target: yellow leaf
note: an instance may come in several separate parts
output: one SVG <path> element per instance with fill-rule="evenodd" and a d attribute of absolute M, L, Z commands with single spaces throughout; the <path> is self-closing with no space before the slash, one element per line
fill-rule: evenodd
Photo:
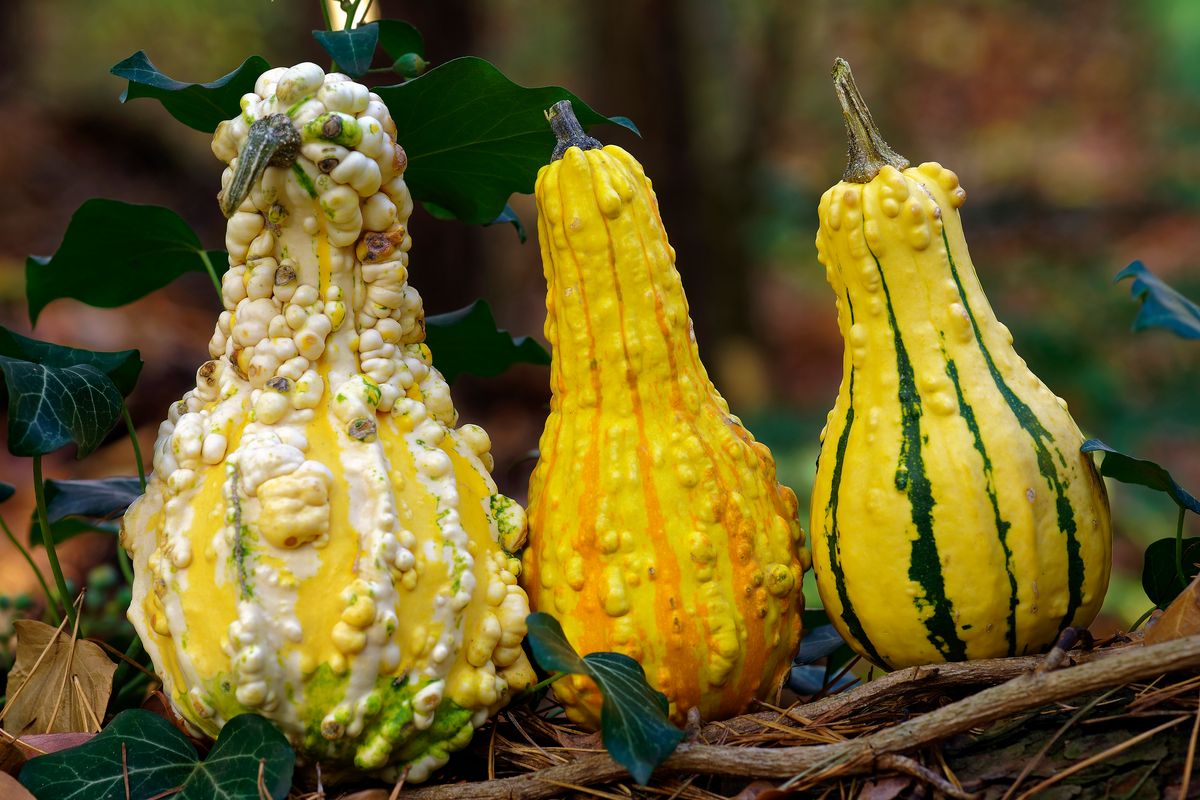
<path fill-rule="evenodd" d="M 16 659 L 7 681 L 8 703 L 0 714 L 4 729 L 15 736 L 59 732 L 98 732 L 112 689 L 112 680 L 116 667 L 99 646 L 87 641 L 79 640 L 37 620 L 18 620 L 13 623 L 17 637 Z"/>

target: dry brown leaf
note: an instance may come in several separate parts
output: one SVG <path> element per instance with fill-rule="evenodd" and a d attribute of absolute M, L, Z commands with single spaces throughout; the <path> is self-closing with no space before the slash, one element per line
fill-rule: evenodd
<path fill-rule="evenodd" d="M 52 733 L 25 736 L 19 739 L 10 739 L 6 737 L 0 737 L 0 772 L 5 772 L 15 776 L 27 759 L 77 746 L 85 743 L 96 735 L 92 733 Z"/>
<path fill-rule="evenodd" d="M 912 778 L 904 776 L 891 776 L 873 780 L 864 784 L 856 800 L 893 800 L 901 795 L 901 793 L 911 785 Z"/>
<path fill-rule="evenodd" d="M 0 798 L 7 800 L 36 800 L 36 798 L 23 786 L 15 778 L 4 772 L 0 772 Z"/>
<path fill-rule="evenodd" d="M 375 788 L 357 791 L 349 794 L 338 795 L 337 800 L 389 800 L 390 790 L 388 789 Z"/>
<path fill-rule="evenodd" d="M 793 796 L 792 790 L 778 788 L 775 784 L 765 781 L 755 781 L 747 785 L 733 800 L 778 800 Z"/>
<path fill-rule="evenodd" d="M 1143 640 L 1146 645 L 1177 639 L 1200 633 L 1200 575 L 1198 575 L 1185 590 L 1178 595 L 1161 615 L 1157 617 L 1152 626 L 1147 626 Z"/>
<path fill-rule="evenodd" d="M 97 732 L 112 692 L 112 681 L 116 666 L 98 645 L 84 640 L 72 641 L 72 637 L 36 620 L 18 620 L 13 623 L 17 637 L 16 661 L 9 674 L 6 691 L 9 703 L 0 714 L 3 729 L 16 736 L 62 732 Z"/>

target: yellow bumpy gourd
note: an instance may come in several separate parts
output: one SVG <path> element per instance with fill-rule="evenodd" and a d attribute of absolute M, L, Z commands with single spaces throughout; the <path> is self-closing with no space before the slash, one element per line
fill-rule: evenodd
<path fill-rule="evenodd" d="M 698 356 L 685 297 L 650 182 L 639 163 L 623 149 L 586 138 L 565 100 L 550 112 L 560 142 L 551 164 L 541 169 L 536 182 L 540 246 L 548 285 L 546 335 L 553 348 L 551 410 L 541 441 L 541 456 L 530 482 L 530 538 L 523 581 L 534 608 L 555 615 L 578 652 L 619 651 L 640 661 L 651 684 L 669 697 L 673 719 L 681 722 L 693 706 L 708 720 L 741 712 L 752 699 L 774 697 L 794 654 L 800 632 L 801 580 L 809 561 L 793 491 L 777 484 L 772 454 L 746 431 L 711 383 Z M 560 680 L 553 689 L 574 720 L 595 724 L 601 701 L 591 681 L 575 677 Z"/>
<path fill-rule="evenodd" d="M 1065 407 L 1013 351 L 1011 334 L 994 316 L 971 263 L 958 212 L 966 196 L 954 173 L 933 162 L 912 168 L 881 139 L 843 60 L 833 73 L 850 135 L 850 164 L 842 181 L 822 195 L 817 253 L 837 297 L 838 318 L 845 345 L 843 381 L 825 430 L 811 507 L 814 570 L 828 615 L 848 642 L 867 659 L 889 667 L 1030 653 L 1047 648 L 1066 626 L 1088 625 L 1100 608 L 1109 576 L 1112 545 L 1106 492 L 1089 455 L 1080 452 L 1083 437 Z"/>
<path fill-rule="evenodd" d="M 528 606 L 517 580 L 521 564 L 500 545 L 519 548 L 526 527 L 522 508 L 496 492 L 488 434 L 475 425 L 459 426 L 448 388 L 425 345 L 422 300 L 408 282 L 410 196 L 404 177 L 406 158 L 385 104 L 364 86 L 309 63 L 265 72 L 242 101 L 243 114 L 217 127 L 212 150 L 227 163 L 220 200 L 228 219 L 226 240 L 231 266 L 222 281 L 223 310 L 194 388 L 172 407 L 158 434 L 150 485 L 125 516 L 121 539 L 136 569 L 130 615 L 174 705 L 193 726 L 213 737 L 232 716 L 251 711 L 275 721 L 306 762 L 321 761 L 325 775 L 349 767 L 422 781 L 534 675 L 521 648 Z"/>

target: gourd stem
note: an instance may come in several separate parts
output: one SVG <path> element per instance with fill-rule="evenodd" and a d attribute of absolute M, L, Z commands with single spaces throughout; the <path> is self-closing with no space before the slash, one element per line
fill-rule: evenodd
<path fill-rule="evenodd" d="M 41 455 L 34 455 L 33 460 L 33 470 L 36 510 L 43 541 L 61 602 L 69 620 L 73 626 L 76 618 L 74 606 L 71 602 L 65 579 L 57 555 L 56 548 L 49 522 L 42 475 Z"/>
<path fill-rule="evenodd" d="M 294 163 L 299 154 L 301 142 L 300 134 L 286 114 L 275 114 L 255 121 L 251 124 L 245 141 L 238 155 L 238 165 L 229 185 L 220 198 L 221 210 L 227 218 L 234 214 L 248 195 L 251 187 L 262 175 L 267 166 L 286 167 Z"/>
<path fill-rule="evenodd" d="M 0 517 L 0 528 L 13 545 L 24 558 L 30 567 L 43 590 L 47 599 L 47 607 L 52 613 L 53 618 L 56 623 L 61 621 L 61 615 L 56 605 L 52 602 L 53 596 L 45 577 L 33 559 L 29 551 L 17 538 L 11 531 L 6 522 Z"/>
<path fill-rule="evenodd" d="M 849 64 L 843 59 L 837 57 L 832 72 L 834 86 L 842 108 L 848 135 L 848 163 L 841 180 L 853 183 L 869 183 L 884 166 L 891 166 L 901 171 L 909 166 L 909 161 L 895 152 L 882 137 L 854 81 Z"/>
<path fill-rule="evenodd" d="M 578 120 L 573 110 L 570 100 L 563 100 L 556 103 L 545 113 L 551 128 L 556 135 L 557 143 L 552 154 L 552 161 L 561 159 L 567 150 L 571 147 L 578 147 L 582 150 L 595 149 L 600 149 L 604 146 L 596 139 L 587 134 Z"/>

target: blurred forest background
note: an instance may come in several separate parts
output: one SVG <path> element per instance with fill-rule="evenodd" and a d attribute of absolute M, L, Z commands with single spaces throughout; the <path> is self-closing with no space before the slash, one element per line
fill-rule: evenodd
<path fill-rule="evenodd" d="M 470 53 L 484 56 L 522 85 L 565 85 L 602 113 L 630 115 L 645 138 L 608 125 L 593 133 L 634 151 L 653 178 L 689 297 L 702 355 L 733 409 L 776 452 L 782 481 L 794 487 L 806 509 L 820 430 L 842 372 L 833 298 L 814 255 L 817 198 L 840 177 L 846 150 L 841 118 L 828 77 L 834 56 L 847 57 L 887 139 L 915 163 L 936 159 L 958 172 L 970 196 L 962 214 L 975 262 L 989 296 L 1033 370 L 1065 398 L 1086 434 L 1166 465 L 1186 488 L 1200 489 L 1200 348 L 1162 332 L 1130 333 L 1136 305 L 1111 277 L 1136 257 L 1194 299 L 1200 295 L 1200 5 L 1190 0 L 1034 2 L 904 0 L 613 0 L 565 3 L 548 0 L 374 0 L 384 16 L 412 21 L 423 33 L 432 64 Z M 223 222 L 215 201 L 221 171 L 205 136 L 177 123 L 155 102 L 117 103 L 123 84 L 108 67 L 140 48 L 167 74 L 186 81 L 214 80 L 257 52 L 276 65 L 327 60 L 308 33 L 323 24 L 315 0 L 6 0 L 0 4 L 0 119 L 5 120 L 0 156 L 6 198 L 0 220 L 0 323 L 25 333 L 24 257 L 54 252 L 74 208 L 92 195 L 169 206 L 191 222 L 209 247 L 221 247 Z M 219 308 L 206 275 L 194 274 L 131 307 L 106 311 L 59 300 L 44 312 L 35 333 L 40 338 L 99 349 L 139 348 L 147 366 L 130 406 L 147 453 L 168 405 L 192 385 Z M 510 226 L 471 228 L 416 212 L 411 276 L 430 314 L 454 310 L 481 296 L 490 301 L 503 328 L 541 338 L 545 291 L 536 241 L 520 244 Z M 549 399 L 545 368 L 520 367 L 497 379 L 462 378 L 453 389 L 464 421 L 480 422 L 492 433 L 501 488 L 521 499 Z M 1175 507 L 1164 496 L 1113 484 L 1117 566 L 1101 630 L 1126 626 L 1149 606 L 1139 585 L 1145 544 L 1174 533 Z M 46 461 L 50 478 L 133 474 L 131 448 L 119 431 L 108 446 L 82 463 L 60 453 Z M 33 504 L 28 460 L 0 454 L 0 478 L 19 487 L 2 512 L 21 536 Z M 75 540 L 64 556 L 75 575 L 114 555 L 113 537 L 98 534 Z M 0 594 L 13 594 L 33 587 L 28 567 L 0 542 Z M 511 203 L 535 235 L 533 199 L 519 196 Z"/>

